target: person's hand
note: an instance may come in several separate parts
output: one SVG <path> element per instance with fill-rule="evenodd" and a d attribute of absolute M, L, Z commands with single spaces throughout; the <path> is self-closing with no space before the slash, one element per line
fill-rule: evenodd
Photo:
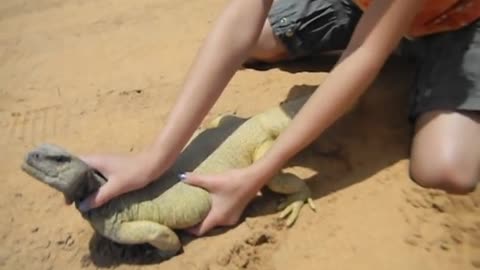
<path fill-rule="evenodd" d="M 188 173 L 182 176 L 184 182 L 192 185 L 201 187 L 207 190 L 211 193 L 212 203 L 212 208 L 204 220 L 198 225 L 187 231 L 198 236 L 203 235 L 216 226 L 230 226 L 237 223 L 247 205 L 256 195 L 261 186 L 262 178 L 252 170 L 246 168 L 244 169 L 237 169 L 214 175 L 197 175 L 192 173 Z"/>
<path fill-rule="evenodd" d="M 139 189 L 147 185 L 155 179 L 157 175 L 163 173 L 162 168 L 155 168 L 156 164 L 148 154 L 143 153 L 132 155 L 100 155 L 84 156 L 80 158 L 90 166 L 98 170 L 101 174 L 107 178 L 107 183 L 100 187 L 98 191 L 88 197 L 79 204 L 79 209 L 83 212 L 90 210 L 88 209 L 99 207 L 115 197 L 133 190 Z"/>

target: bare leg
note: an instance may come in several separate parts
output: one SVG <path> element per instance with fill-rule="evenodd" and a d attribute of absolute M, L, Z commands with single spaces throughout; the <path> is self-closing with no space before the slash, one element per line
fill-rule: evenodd
<path fill-rule="evenodd" d="M 271 63 L 277 62 L 288 58 L 288 52 L 286 48 L 283 44 L 273 33 L 270 23 L 267 18 L 257 43 L 252 50 L 249 61 L 261 61 Z"/>
<path fill-rule="evenodd" d="M 415 135 L 413 141 L 411 158 L 410 173 L 412 179 L 422 186 L 430 188 L 439 188 L 451 193 L 467 193 L 474 190 L 477 182 L 480 178 L 480 114 L 476 112 L 433 111 L 421 115 L 417 121 Z"/>

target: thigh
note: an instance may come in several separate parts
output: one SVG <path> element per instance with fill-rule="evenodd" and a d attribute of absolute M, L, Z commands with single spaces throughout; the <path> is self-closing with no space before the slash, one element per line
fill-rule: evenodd
<path fill-rule="evenodd" d="M 411 162 L 410 169 L 412 178 L 420 184 L 424 186 L 435 188 L 440 188 L 457 193 L 464 193 L 473 189 L 480 176 L 480 113 L 472 111 L 459 111 L 437 110 L 424 113 L 417 119 L 411 153 Z"/>
<path fill-rule="evenodd" d="M 264 24 L 260 35 L 255 45 L 251 51 L 249 57 L 250 58 L 247 62 L 247 64 L 251 64 L 257 61 L 268 62 L 275 62 L 289 58 L 289 54 L 287 49 L 280 39 L 274 35 L 270 22 L 267 20 Z"/>

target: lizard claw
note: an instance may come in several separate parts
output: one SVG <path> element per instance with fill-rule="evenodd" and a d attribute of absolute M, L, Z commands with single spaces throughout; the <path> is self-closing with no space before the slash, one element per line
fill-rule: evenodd
<path fill-rule="evenodd" d="M 312 198 L 308 198 L 307 201 L 312 211 L 316 212 L 316 208 Z"/>
<path fill-rule="evenodd" d="M 315 206 L 312 198 L 308 198 L 305 200 L 288 200 L 284 202 L 283 202 L 278 206 L 278 210 L 283 210 L 279 215 L 280 220 L 281 219 L 286 219 L 286 223 L 287 227 L 291 227 L 294 223 L 298 217 L 301 209 L 305 203 L 305 201 L 307 202 L 312 211 L 316 212 L 316 208 Z"/>
<path fill-rule="evenodd" d="M 281 219 L 285 219 L 286 217 L 286 223 L 287 227 L 291 227 L 297 219 L 301 209 L 304 203 L 303 201 L 295 201 L 287 206 L 280 214 L 279 217 Z"/>

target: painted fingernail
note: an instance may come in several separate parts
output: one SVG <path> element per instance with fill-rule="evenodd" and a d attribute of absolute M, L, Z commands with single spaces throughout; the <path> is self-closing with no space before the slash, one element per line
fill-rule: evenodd
<path fill-rule="evenodd" d="M 178 175 L 178 178 L 182 181 L 186 180 L 186 173 L 182 173 Z"/>
<path fill-rule="evenodd" d="M 86 200 L 85 200 L 81 202 L 80 202 L 78 206 L 78 209 L 82 212 L 84 213 L 88 211 L 89 209 L 88 204 Z"/>

